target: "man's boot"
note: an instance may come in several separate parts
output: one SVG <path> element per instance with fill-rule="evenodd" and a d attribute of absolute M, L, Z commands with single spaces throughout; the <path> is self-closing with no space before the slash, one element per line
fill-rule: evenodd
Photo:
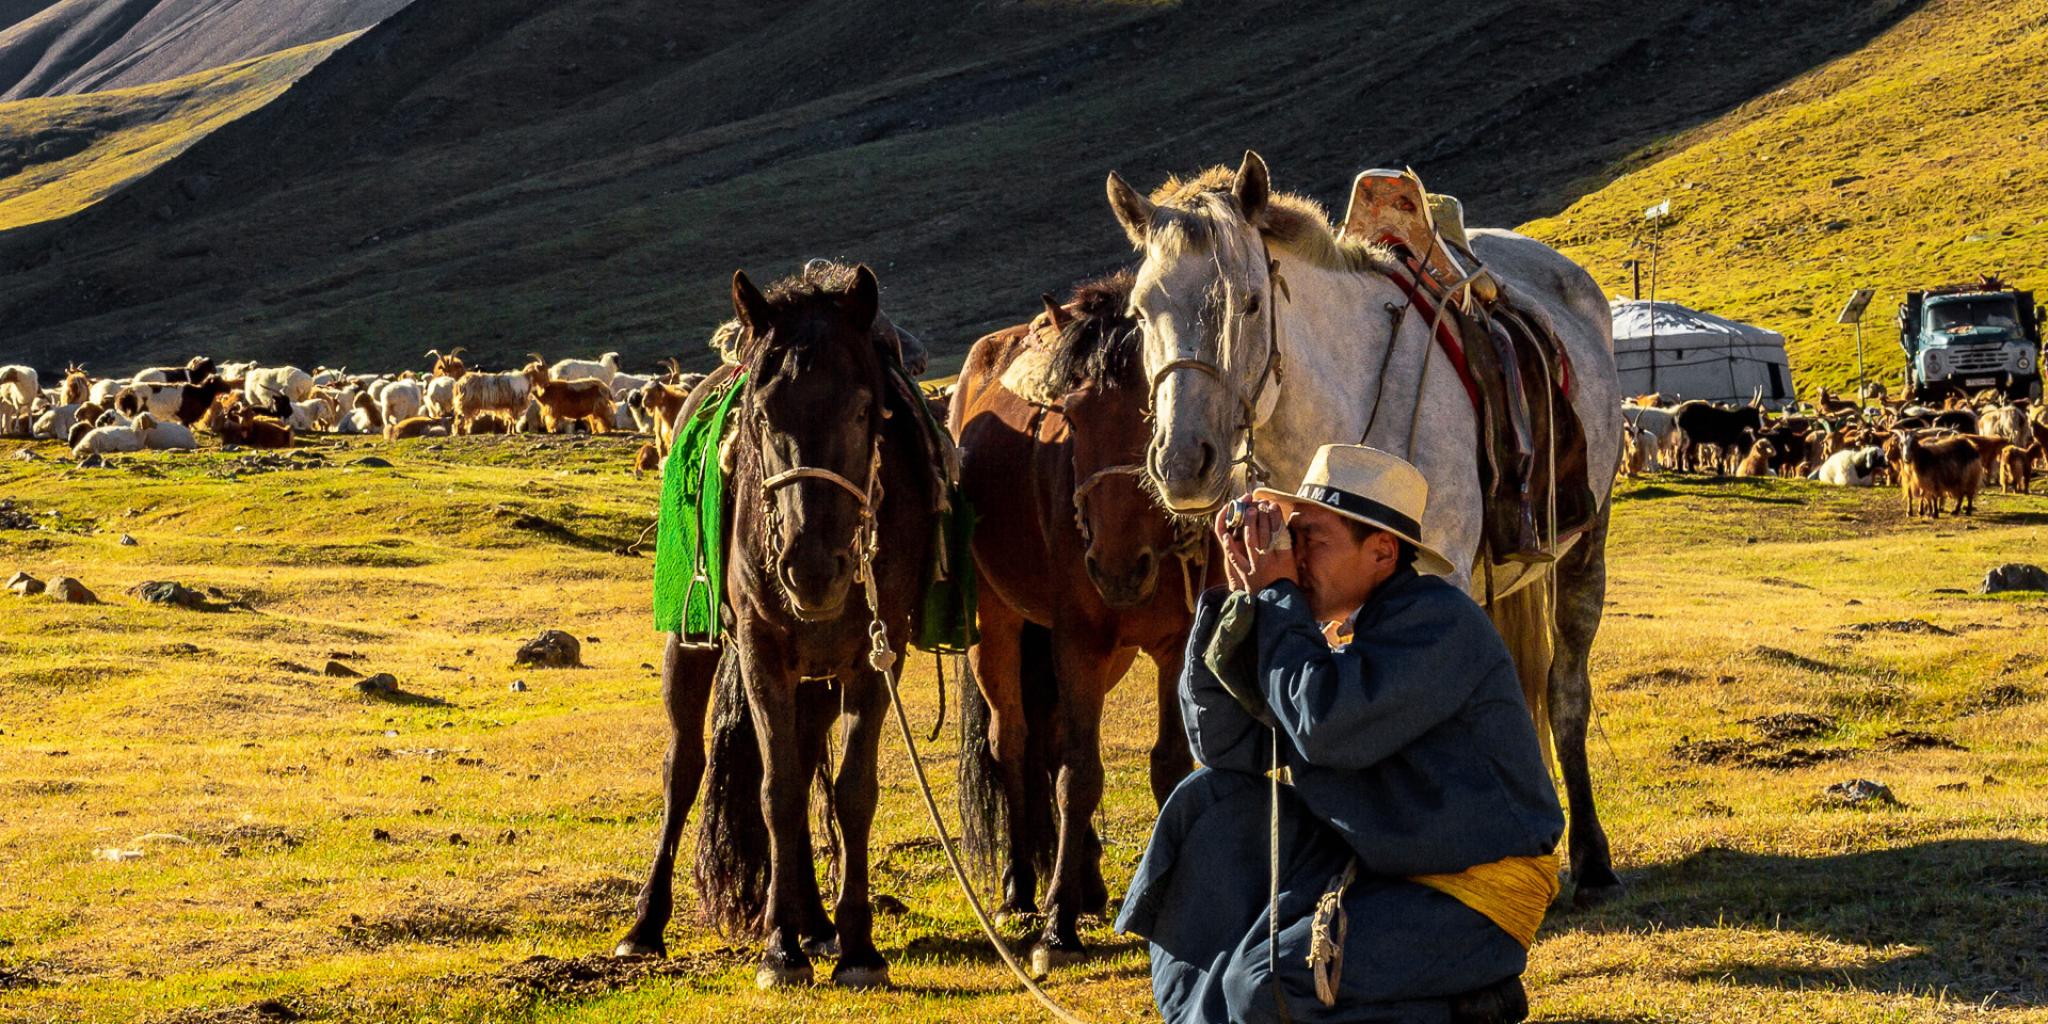
<path fill-rule="evenodd" d="M 1452 1003 L 1452 1024 L 1519 1024 L 1527 1018 L 1529 1010 L 1526 992 L 1519 975 L 1454 997 Z"/>

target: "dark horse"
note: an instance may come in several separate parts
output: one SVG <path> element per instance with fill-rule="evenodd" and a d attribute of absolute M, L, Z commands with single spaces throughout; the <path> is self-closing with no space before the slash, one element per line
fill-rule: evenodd
<path fill-rule="evenodd" d="M 740 272 L 731 293 L 741 332 L 738 356 L 748 375 L 729 443 L 726 584 L 730 619 L 723 649 L 686 648 L 670 637 L 663 686 L 674 731 L 668 757 L 665 813 L 655 862 L 620 954 L 663 953 L 675 847 L 706 764 L 702 743 L 706 700 L 716 678 L 718 709 L 696 876 L 706 910 L 721 926 L 765 935 L 766 949 L 756 980 L 764 987 L 810 982 L 812 955 L 839 949 L 833 982 L 855 987 L 887 984 L 889 967 L 873 943 L 867 847 L 878 794 L 877 753 L 889 699 L 885 683 L 871 664 L 870 624 L 880 622 L 887 652 L 900 659 L 928 570 L 941 482 L 919 416 L 889 370 L 897 351 L 871 331 L 879 296 L 873 272 L 830 264 L 777 283 L 763 294 Z M 811 779 L 819 777 L 843 844 L 836 907 L 828 916 L 817 884 L 807 812 Z M 830 732 L 841 716 L 849 720 L 837 776 L 828 781 Z"/>
<path fill-rule="evenodd" d="M 1191 596 L 1204 588 L 1211 565 L 1209 531 L 1178 523 L 1155 503 L 1143 465 L 1147 397 L 1133 324 L 1124 314 L 1132 280 L 1127 272 L 1082 285 L 1065 307 L 1052 303 L 1032 322 L 985 336 L 968 353 L 948 416 L 962 449 L 961 486 L 979 516 L 973 549 L 979 574 L 980 643 L 969 655 L 979 694 L 963 694 L 962 799 L 970 841 L 987 861 L 997 829 L 1007 830 L 1008 850 L 1002 876 L 1004 911 L 1034 911 L 1037 873 L 1052 863 L 1040 947 L 1049 955 L 1080 953 L 1077 917 L 1103 909 L 1107 898 L 1092 821 L 1103 792 L 1100 734 L 1105 699 L 1142 649 L 1159 670 L 1157 730 L 1150 761 L 1153 795 L 1161 802 L 1192 768 L 1176 697 L 1180 663 L 1191 621 Z"/>

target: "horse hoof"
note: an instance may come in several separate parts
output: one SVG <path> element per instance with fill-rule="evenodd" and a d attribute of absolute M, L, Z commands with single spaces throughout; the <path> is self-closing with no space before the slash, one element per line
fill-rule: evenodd
<path fill-rule="evenodd" d="M 1574 908 L 1582 910 L 1593 909 L 1612 901 L 1623 893 L 1624 887 L 1618 879 L 1605 884 L 1596 884 L 1581 883 L 1575 887 L 1572 900 Z"/>
<path fill-rule="evenodd" d="M 1077 946 L 1070 948 L 1064 948 L 1041 941 L 1033 946 L 1030 955 L 1030 970 L 1035 980 L 1047 977 L 1057 967 L 1069 966 L 1080 962 L 1086 958 L 1085 952 Z"/>
<path fill-rule="evenodd" d="M 618 943 L 612 952 L 612 957 L 619 958 L 649 956 L 658 957 L 666 957 L 665 945 L 659 942 L 650 944 L 629 936 Z"/>
<path fill-rule="evenodd" d="M 764 963 L 757 971 L 755 980 L 757 987 L 763 990 L 792 987 L 809 986 L 814 982 L 813 968 L 810 964 Z"/>
<path fill-rule="evenodd" d="M 836 935 L 831 937 L 806 939 L 803 945 L 804 951 L 810 957 L 837 958 L 842 950 Z"/>
<path fill-rule="evenodd" d="M 871 966 L 851 966 L 841 965 L 834 970 L 831 980 L 834 986 L 851 989 L 873 989 L 886 988 L 891 984 L 889 970 L 886 964 Z"/>

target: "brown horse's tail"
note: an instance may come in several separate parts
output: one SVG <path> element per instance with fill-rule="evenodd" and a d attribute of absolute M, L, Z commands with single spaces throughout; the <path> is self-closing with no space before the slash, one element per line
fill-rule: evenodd
<path fill-rule="evenodd" d="M 694 874 L 703 911 L 723 934 L 749 935 L 757 930 L 765 907 L 768 887 L 769 835 L 761 806 L 763 768 L 736 652 L 729 651 L 718 661 L 712 738 Z"/>
<path fill-rule="evenodd" d="M 976 678 L 963 672 L 959 704 L 961 737 L 959 796 L 965 849 L 985 876 L 997 872 L 1011 814 L 1024 813 L 1027 848 L 1016 852 L 1042 876 L 1050 874 L 1057 838 L 1054 779 L 1058 764 L 1052 742 L 1057 691 L 1051 632 L 1047 627 L 1026 623 L 1021 631 L 1019 667 L 1028 738 L 1023 766 L 1025 807 L 1008 807 L 1001 771 L 988 739 L 993 717 Z"/>

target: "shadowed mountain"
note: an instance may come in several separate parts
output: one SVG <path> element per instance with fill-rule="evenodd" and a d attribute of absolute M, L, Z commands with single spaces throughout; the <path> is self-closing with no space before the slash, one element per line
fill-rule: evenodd
<path fill-rule="evenodd" d="M 773 277 L 816 255 L 866 260 L 878 268 L 892 314 L 922 333 L 948 368 L 982 330 L 1029 315 L 1038 294 L 1127 259 L 1127 247 L 1102 198 L 1102 177 L 1114 167 L 1139 184 L 1261 149 L 1280 187 L 1335 201 L 1360 167 L 1413 164 L 1436 189 L 1462 193 L 1475 224 L 1510 224 L 1560 207 L 1607 180 L 1626 155 L 1719 115 L 1884 32 L 1911 4 L 1728 0 L 1685 7 L 1619 0 L 1564 0 L 1543 4 L 1309 3 L 1061 4 L 771 0 L 752 4 L 625 0 L 503 0 L 488 6 L 414 4 L 361 35 L 260 111 L 222 129 L 115 197 L 71 218 L 0 234 L 0 320 L 32 362 L 86 358 L 105 371 L 191 352 L 377 367 L 410 362 L 426 347 L 462 344 L 493 366 L 526 351 L 621 350 L 637 365 L 673 353 L 702 366 L 704 333 L 722 316 L 732 268 Z"/>

